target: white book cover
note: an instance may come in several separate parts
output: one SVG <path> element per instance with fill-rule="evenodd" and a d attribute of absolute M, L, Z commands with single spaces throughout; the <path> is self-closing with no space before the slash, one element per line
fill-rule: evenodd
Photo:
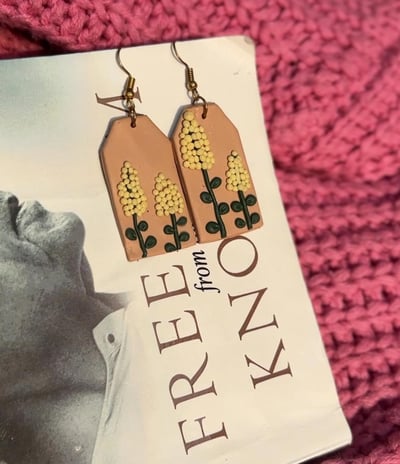
<path fill-rule="evenodd" d="M 178 43 L 180 55 L 193 66 L 200 93 L 210 102 L 217 103 L 239 131 L 263 218 L 263 226 L 233 238 L 197 244 L 175 252 L 128 262 L 121 242 L 99 160 L 99 152 L 110 120 L 123 114 L 96 102 L 96 93 L 103 97 L 120 94 L 126 77 L 116 64 L 115 50 L 4 61 L 0 61 L 0 276 L 0 464 L 70 463 L 101 464 L 197 464 L 290 463 L 301 462 L 348 444 L 352 437 L 343 414 L 283 208 L 266 137 L 255 66 L 255 46 L 249 39 L 237 36 Z M 143 102 L 135 104 L 138 112 L 148 115 L 164 134 L 170 135 L 180 107 L 189 103 L 184 83 L 184 68 L 172 57 L 170 44 L 122 49 L 123 63 L 135 77 Z"/>

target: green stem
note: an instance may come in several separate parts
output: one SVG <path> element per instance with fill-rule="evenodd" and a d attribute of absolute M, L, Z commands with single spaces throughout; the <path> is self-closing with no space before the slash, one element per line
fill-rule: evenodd
<path fill-rule="evenodd" d="M 181 249 L 181 244 L 179 239 L 178 228 L 178 227 L 175 214 L 171 214 L 172 228 L 173 226 L 175 244 L 177 249 Z"/>
<path fill-rule="evenodd" d="M 243 211 L 247 226 L 248 229 L 251 229 L 253 226 L 248 209 L 243 191 L 242 190 L 238 190 L 238 195 L 243 208 Z"/>
<path fill-rule="evenodd" d="M 202 169 L 203 176 L 207 190 L 210 195 L 212 199 L 215 216 L 215 217 L 220 228 L 220 234 L 222 238 L 226 238 L 226 229 L 224 223 L 218 210 L 218 203 L 211 186 L 208 174 L 208 170 Z"/>
<path fill-rule="evenodd" d="M 137 235 L 139 241 L 140 247 L 142 251 L 142 257 L 147 257 L 147 251 L 141 232 L 138 228 L 137 219 L 137 215 L 135 212 L 133 215 L 133 223 L 134 229 Z"/>

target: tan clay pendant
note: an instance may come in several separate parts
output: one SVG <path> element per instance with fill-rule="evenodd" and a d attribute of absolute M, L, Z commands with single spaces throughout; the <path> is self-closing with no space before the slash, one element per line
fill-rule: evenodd
<path fill-rule="evenodd" d="M 238 131 L 233 124 L 216 104 L 209 102 L 207 116 L 202 118 L 203 105 L 193 105 L 185 108 L 179 118 L 172 137 L 178 169 L 185 188 L 186 198 L 190 206 L 199 242 L 208 242 L 238 235 L 261 226 L 262 220 L 254 188 Z"/>
<path fill-rule="evenodd" d="M 157 255 L 178 250 L 191 245 L 196 241 L 189 213 L 181 187 L 174 160 L 173 150 L 169 140 L 153 123 L 146 115 L 136 115 L 136 127 L 131 127 L 131 117 L 124 117 L 113 121 L 100 151 L 101 162 L 115 217 L 128 260 L 132 261 L 144 257 Z"/>

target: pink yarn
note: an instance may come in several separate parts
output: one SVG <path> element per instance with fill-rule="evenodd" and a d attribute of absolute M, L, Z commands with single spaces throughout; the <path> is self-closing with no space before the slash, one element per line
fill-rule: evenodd
<path fill-rule="evenodd" d="M 239 33 L 251 36 L 257 44 L 258 69 L 266 122 L 281 189 L 305 276 L 315 308 L 338 388 L 341 402 L 353 429 L 354 445 L 317 461 L 327 464 L 400 464 L 400 121 L 400 0 L 184 0 L 138 1 L 126 0 L 1 0 L 0 5 L 0 56 L 5 57 L 92 49 Z"/>

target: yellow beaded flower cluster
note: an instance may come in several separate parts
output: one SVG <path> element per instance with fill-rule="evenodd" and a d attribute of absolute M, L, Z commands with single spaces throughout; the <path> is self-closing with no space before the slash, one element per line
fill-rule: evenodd
<path fill-rule="evenodd" d="M 147 209 L 147 199 L 142 188 L 141 189 L 137 170 L 133 168 L 129 161 L 125 161 L 121 169 L 120 181 L 117 186 L 118 190 L 118 194 L 125 216 L 131 216 L 137 213 L 137 216 L 141 216 Z"/>
<path fill-rule="evenodd" d="M 159 173 L 155 179 L 155 185 L 152 193 L 153 193 L 155 200 L 155 204 L 156 214 L 159 216 L 166 216 L 178 213 L 183 213 L 184 205 L 182 196 L 178 189 L 177 185 L 174 183 L 162 173 Z"/>
<path fill-rule="evenodd" d="M 245 191 L 250 188 L 250 176 L 247 170 L 243 166 L 241 157 L 237 151 L 231 151 L 231 153 L 228 157 L 228 169 L 226 172 L 226 186 L 227 190 L 232 191 Z"/>
<path fill-rule="evenodd" d="M 182 129 L 179 135 L 180 139 L 180 150 L 183 161 L 183 166 L 187 168 L 200 170 L 201 169 L 211 169 L 215 162 L 214 154 L 210 149 L 210 144 L 207 136 L 202 126 L 198 124 L 192 111 L 185 111 L 183 115 Z"/>

